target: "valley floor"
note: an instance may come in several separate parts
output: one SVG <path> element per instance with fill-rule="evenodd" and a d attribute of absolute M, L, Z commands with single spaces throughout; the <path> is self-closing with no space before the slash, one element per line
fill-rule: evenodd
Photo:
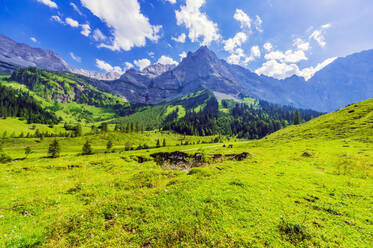
<path fill-rule="evenodd" d="M 221 144 L 176 145 L 179 141 L 171 141 L 167 135 L 169 147 L 116 153 L 98 153 L 88 156 L 77 155 L 85 138 L 61 140 L 63 156 L 55 159 L 45 157 L 47 146 L 52 140 L 45 139 L 29 158 L 0 165 L 0 247 L 208 247 L 372 247 L 373 243 L 373 143 L 354 139 L 308 139 L 280 140 L 269 137 L 259 141 L 227 141 L 225 147 Z M 148 160 L 154 152 L 184 151 L 191 154 L 199 153 L 208 158 L 203 166 L 189 170 L 166 170 L 152 160 L 138 163 L 138 156 Z M 24 147 L 35 140 L 26 138 L 21 144 L 9 140 L 3 146 L 5 151 L 14 158 L 21 158 Z M 241 161 L 232 161 L 227 156 L 212 160 L 212 154 L 239 154 L 247 151 L 248 157 Z M 95 151 L 104 150 L 105 144 L 98 140 L 92 143 Z M 230 143 L 234 148 L 227 148 Z"/>

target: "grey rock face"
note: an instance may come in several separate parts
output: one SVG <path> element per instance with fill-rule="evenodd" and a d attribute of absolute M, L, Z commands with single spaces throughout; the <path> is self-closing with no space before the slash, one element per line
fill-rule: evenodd
<path fill-rule="evenodd" d="M 280 104 L 312 109 L 324 112 L 332 112 L 349 104 L 373 97 L 373 50 L 363 52 L 351 55 L 345 58 L 340 58 L 317 73 L 307 83 L 303 78 L 295 76 L 282 80 L 258 75 L 238 65 L 232 65 L 220 59 L 206 47 L 202 47 L 194 53 L 189 52 L 187 57 L 176 67 L 163 72 L 150 75 L 146 73 L 133 70 L 129 71 L 118 80 L 113 83 L 120 94 L 124 94 L 127 98 L 136 102 L 149 103 L 157 103 L 170 100 L 203 89 L 209 89 L 216 92 L 236 97 L 241 94 Z"/>
<path fill-rule="evenodd" d="M 18 43 L 0 34 L 0 60 L 5 62 L 22 66 L 31 66 L 38 67 L 42 69 L 52 70 L 57 71 L 70 71 L 70 67 L 59 55 L 54 52 L 49 50 L 45 50 L 38 48 L 32 48 L 25 44 Z"/>
<path fill-rule="evenodd" d="M 98 73 L 71 67 L 57 54 L 51 51 L 47 51 L 37 48 L 32 48 L 27 45 L 17 43 L 4 36 L 0 35 L 0 70 L 9 72 L 20 66 L 34 66 L 44 69 L 70 72 L 83 75 L 97 80 L 91 80 L 101 89 L 119 94 L 130 102 L 154 104 L 172 100 L 189 94 L 199 90 L 206 89 L 236 98 L 241 94 L 280 104 L 312 109 L 323 112 L 330 112 L 346 106 L 346 105 L 373 97 L 373 50 L 358 53 L 336 60 L 317 73 L 307 82 L 302 78 L 295 76 L 282 80 L 258 75 L 238 65 L 232 65 L 220 59 L 206 47 L 202 47 L 195 52 L 189 52 L 187 57 L 177 66 L 157 64 L 148 67 L 141 71 L 131 69 L 121 76 L 117 73 Z"/>
<path fill-rule="evenodd" d="M 308 82 L 315 93 L 315 107 L 324 111 L 331 111 L 345 107 L 347 105 L 371 98 L 373 97 L 373 50 L 369 50 L 354 54 L 353 54 L 343 58 L 339 58 L 314 75 Z"/>
<path fill-rule="evenodd" d="M 120 78 L 121 74 L 113 72 L 103 73 L 94 72 L 82 69 L 77 69 L 67 64 L 58 54 L 54 52 L 49 50 L 45 50 L 38 48 L 32 48 L 26 44 L 18 43 L 5 36 L 0 34 L 0 70 L 2 67 L 4 72 L 12 72 L 18 66 L 30 66 L 53 71 L 61 71 L 74 73 L 86 76 L 92 78 L 102 80 L 114 80 Z M 10 65 L 17 65 L 15 66 L 7 66 Z"/>
<path fill-rule="evenodd" d="M 119 79 L 121 76 L 121 74 L 116 72 L 114 72 L 100 73 L 82 69 L 71 68 L 70 71 L 71 72 L 73 73 L 82 75 L 90 78 L 107 81 Z"/>

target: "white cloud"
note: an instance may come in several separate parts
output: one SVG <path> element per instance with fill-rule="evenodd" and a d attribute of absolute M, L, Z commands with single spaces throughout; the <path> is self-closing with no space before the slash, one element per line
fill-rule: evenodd
<path fill-rule="evenodd" d="M 314 67 L 311 67 L 305 68 L 296 75 L 304 77 L 307 82 L 317 71 L 319 71 L 328 65 L 333 62 L 338 58 L 336 57 L 332 57 L 327 59 L 321 63 L 320 63 Z"/>
<path fill-rule="evenodd" d="M 105 71 L 106 72 L 115 72 L 121 74 L 123 74 L 123 70 L 118 66 L 113 66 L 106 62 L 102 60 L 98 59 L 96 59 L 96 66 L 100 69 Z"/>
<path fill-rule="evenodd" d="M 176 37 L 172 37 L 172 41 L 173 40 L 180 43 L 184 43 L 186 40 L 186 34 L 184 33 L 183 32 L 180 36 Z"/>
<path fill-rule="evenodd" d="M 149 23 L 149 19 L 142 14 L 140 9 L 140 5 L 137 0 L 108 0 L 104 1 L 100 0 L 81 0 L 82 5 L 91 11 L 96 16 L 106 23 L 112 31 L 113 38 L 110 44 L 101 43 L 99 47 L 104 47 L 114 51 L 119 51 L 121 50 L 128 51 L 135 47 L 142 47 L 146 45 L 146 38 L 152 41 L 156 41 L 160 38 L 158 34 L 162 26 L 154 26 Z"/>
<path fill-rule="evenodd" d="M 158 59 L 157 63 L 165 65 L 176 65 L 179 63 L 175 61 L 171 58 L 167 56 L 164 55 L 162 56 Z"/>
<path fill-rule="evenodd" d="M 261 18 L 259 18 L 261 17 L 257 15 L 256 18 L 255 23 L 255 27 L 258 32 L 263 32 L 262 26 L 263 22 Z"/>
<path fill-rule="evenodd" d="M 200 38 L 204 39 L 200 43 L 203 45 L 209 45 L 213 41 L 218 41 L 221 37 L 219 33 L 218 27 L 216 23 L 212 22 L 205 13 L 200 13 L 200 8 L 205 4 L 205 0 L 186 0 L 186 5 L 180 7 L 180 10 L 175 11 L 177 21 L 177 25 L 185 25 L 189 31 L 188 38 L 193 42 L 197 42 Z"/>
<path fill-rule="evenodd" d="M 73 8 L 79 15 L 83 16 L 82 12 L 80 10 L 77 6 L 77 5 L 72 2 L 70 4 Z"/>
<path fill-rule="evenodd" d="M 54 2 L 50 0 L 37 0 L 37 2 L 39 2 L 51 8 L 58 8 L 57 4 Z"/>
<path fill-rule="evenodd" d="M 247 57 L 246 55 L 241 48 L 237 48 L 234 53 L 233 53 L 227 58 L 227 62 L 231 64 L 241 65 L 245 65 L 245 62 Z"/>
<path fill-rule="evenodd" d="M 262 65 L 262 67 L 258 68 L 255 72 L 259 75 L 264 75 L 278 79 L 284 79 L 293 75 L 299 73 L 299 69 L 297 65 L 295 64 L 288 64 L 280 62 L 280 63 L 275 60 L 269 60 Z"/>
<path fill-rule="evenodd" d="M 250 56 L 246 55 L 243 49 L 241 48 L 242 44 L 246 42 L 248 37 L 245 33 L 241 32 L 238 32 L 234 37 L 224 41 L 224 50 L 230 53 L 230 55 L 227 59 L 228 63 L 241 65 L 245 66 L 250 62 L 261 56 L 261 54 L 260 50 L 258 46 L 253 46 L 251 49 Z"/>
<path fill-rule="evenodd" d="M 105 41 L 107 38 L 101 31 L 100 29 L 95 29 L 93 32 L 93 37 L 95 41 Z"/>
<path fill-rule="evenodd" d="M 79 22 L 69 17 L 65 18 L 65 20 L 66 24 L 72 27 L 76 28 L 80 26 Z"/>
<path fill-rule="evenodd" d="M 38 40 L 34 37 L 30 37 L 30 40 L 34 42 L 35 44 L 37 41 Z"/>
<path fill-rule="evenodd" d="M 296 63 L 303 60 L 307 60 L 308 59 L 305 54 L 303 50 L 299 50 L 295 51 L 291 50 L 288 50 L 284 53 L 280 51 L 273 51 L 265 55 L 265 59 L 270 60 L 277 60 L 281 62 L 290 63 Z"/>
<path fill-rule="evenodd" d="M 259 46 L 254 46 L 251 48 L 251 52 L 250 56 L 251 60 L 255 60 L 256 58 L 260 58 L 261 54 Z"/>
<path fill-rule="evenodd" d="M 334 61 L 338 57 L 332 57 L 313 67 L 304 68 L 303 70 L 300 70 L 298 66 L 295 64 L 288 64 L 283 62 L 279 62 L 275 60 L 270 60 L 266 62 L 259 68 L 255 71 L 258 75 L 264 75 L 272 77 L 279 79 L 284 79 L 289 77 L 295 75 L 302 77 L 304 77 L 306 81 L 310 79 L 317 71 L 319 71 Z"/>
<path fill-rule="evenodd" d="M 270 52 L 271 51 L 273 47 L 271 43 L 267 42 L 263 45 L 263 48 L 268 52 Z"/>
<path fill-rule="evenodd" d="M 58 16 L 52 16 L 51 19 L 52 20 L 64 25 L 68 25 L 74 28 L 82 27 L 81 34 L 87 37 L 91 34 L 91 28 L 89 24 L 81 24 L 77 21 L 69 17 L 65 18 L 65 22 L 61 20 L 62 19 Z M 95 31 L 94 38 L 95 39 L 100 36 L 96 33 L 97 28 Z M 102 33 L 101 34 L 102 36 Z"/>
<path fill-rule="evenodd" d="M 325 35 L 326 30 L 330 28 L 331 26 L 331 24 L 324 24 L 326 25 L 322 25 L 320 29 L 314 31 L 309 37 L 310 41 L 312 39 L 316 41 L 319 45 L 320 47 L 324 47 L 326 46 Z"/>
<path fill-rule="evenodd" d="M 79 63 L 81 62 L 81 58 L 77 56 L 72 52 L 70 52 L 70 55 L 72 59 Z"/>
<path fill-rule="evenodd" d="M 165 0 L 167 1 L 171 3 L 171 4 L 175 4 L 176 2 L 176 0 Z"/>
<path fill-rule="evenodd" d="M 152 63 L 147 59 L 141 59 L 139 60 L 134 60 L 134 63 L 140 70 L 141 71 L 145 68 L 149 66 Z"/>
<path fill-rule="evenodd" d="M 234 51 L 237 47 L 241 47 L 242 44 L 247 41 L 247 36 L 246 34 L 242 32 L 238 32 L 234 37 L 229 39 L 225 41 L 224 42 L 224 50 L 230 52 L 230 53 L 234 53 Z"/>
<path fill-rule="evenodd" d="M 126 62 L 124 63 L 126 70 L 132 69 L 134 66 L 133 64 L 129 62 Z"/>
<path fill-rule="evenodd" d="M 320 27 L 323 29 L 327 29 L 331 28 L 331 24 L 325 24 Z"/>
<path fill-rule="evenodd" d="M 310 48 L 310 43 L 303 40 L 304 39 L 298 38 L 294 40 L 293 45 L 299 49 L 299 50 L 308 51 Z"/>
<path fill-rule="evenodd" d="M 81 25 L 82 29 L 81 34 L 87 37 L 90 35 L 91 31 L 91 26 L 90 28 L 89 24 L 83 24 Z"/>
<path fill-rule="evenodd" d="M 155 53 L 151 51 L 151 52 L 148 53 L 149 56 L 153 58 L 155 54 Z"/>
<path fill-rule="evenodd" d="M 234 15 L 234 19 L 240 22 L 241 26 L 241 28 L 248 28 L 246 29 L 251 30 L 251 24 L 252 20 L 251 19 L 245 12 L 240 9 L 236 9 L 236 11 Z"/>
<path fill-rule="evenodd" d="M 253 46 L 250 51 L 250 56 L 247 56 L 244 52 L 242 48 L 238 48 L 233 51 L 235 52 L 231 54 L 227 59 L 228 63 L 233 64 L 241 65 L 243 66 L 247 66 L 248 63 L 253 61 L 261 56 L 261 54 L 259 46 Z"/>
<path fill-rule="evenodd" d="M 184 50 L 183 52 L 179 54 L 180 60 L 182 60 L 187 57 L 187 54 Z"/>
<path fill-rule="evenodd" d="M 65 24 L 64 23 L 59 16 L 51 16 L 51 20 L 61 24 Z"/>

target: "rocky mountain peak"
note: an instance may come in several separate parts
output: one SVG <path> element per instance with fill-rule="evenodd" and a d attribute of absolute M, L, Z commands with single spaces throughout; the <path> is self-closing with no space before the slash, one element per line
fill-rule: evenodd
<path fill-rule="evenodd" d="M 169 65 L 171 64 L 166 65 L 158 63 L 151 65 L 143 69 L 142 73 L 147 75 L 147 76 L 151 78 L 155 78 L 155 77 L 159 76 L 164 73 L 175 68 L 177 66 L 175 65 Z"/>

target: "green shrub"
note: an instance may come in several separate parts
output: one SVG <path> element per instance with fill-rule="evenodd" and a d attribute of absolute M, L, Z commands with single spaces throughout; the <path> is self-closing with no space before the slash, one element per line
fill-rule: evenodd
<path fill-rule="evenodd" d="M 312 237 L 311 236 L 308 232 L 305 226 L 301 223 L 295 222 L 297 223 L 292 223 L 287 221 L 282 217 L 281 216 L 281 221 L 279 225 L 279 229 L 281 234 L 286 237 L 284 238 L 293 244 L 297 244 L 303 242 L 304 240 L 308 240 Z"/>

